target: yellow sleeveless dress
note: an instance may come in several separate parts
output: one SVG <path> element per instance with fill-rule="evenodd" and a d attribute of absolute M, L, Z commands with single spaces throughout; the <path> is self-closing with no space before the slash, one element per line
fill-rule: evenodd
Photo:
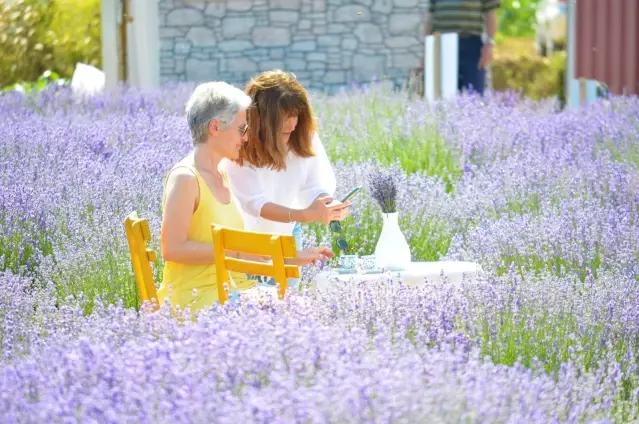
<path fill-rule="evenodd" d="M 172 308 L 179 306 L 182 310 L 188 306 L 192 312 L 209 307 L 218 301 L 216 274 L 216 268 L 214 264 L 206 265 L 185 264 L 166 261 L 163 272 L 163 279 L 157 293 L 160 304 L 164 303 L 165 299 L 169 299 Z M 233 201 L 226 205 L 219 202 L 212 194 L 208 186 L 194 166 L 183 160 L 174 166 L 169 173 L 180 167 L 186 167 L 196 176 L 199 187 L 199 203 L 192 217 L 188 233 L 188 239 L 194 241 L 213 245 L 211 228 L 211 224 L 214 223 L 234 228 L 243 229 L 243 222 Z M 248 279 L 245 273 L 230 272 L 229 289 L 242 291 L 255 287 L 256 281 Z M 222 173 L 225 183 L 228 188 L 228 182 L 226 174 Z"/>

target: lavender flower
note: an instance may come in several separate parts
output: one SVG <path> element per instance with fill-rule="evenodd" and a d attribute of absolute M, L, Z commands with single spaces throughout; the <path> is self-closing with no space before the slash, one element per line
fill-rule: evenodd
<path fill-rule="evenodd" d="M 384 169 L 376 168 L 369 174 L 368 183 L 372 198 L 378 203 L 383 213 L 392 213 L 397 212 L 397 196 L 398 190 L 397 186 L 396 175 L 392 169 Z"/>
<path fill-rule="evenodd" d="M 372 196 L 354 196 L 349 221 L 342 229 L 355 254 L 371 254 L 382 227 L 375 213 L 402 210 L 401 225 L 416 261 L 465 260 L 478 261 L 486 272 L 455 287 L 445 278 L 410 287 L 388 273 L 365 283 L 356 279 L 334 284 L 314 295 L 291 293 L 283 304 L 244 302 L 201 311 L 196 322 L 175 320 L 166 305 L 154 316 L 141 315 L 121 220 L 133 209 L 149 219 L 154 240 L 150 246 L 159 251 L 162 182 L 167 169 L 191 148 L 182 108 L 194 85 L 182 84 L 149 91 L 121 87 L 93 98 L 75 99 L 64 86 L 26 97 L 16 93 L 0 93 L 0 314 L 0 393 L 0 422 L 210 422 L 213 415 L 218 422 L 634 422 L 639 421 L 639 264 L 639 148 L 639 99 L 618 97 L 581 109 L 560 111 L 552 101 L 532 102 L 511 94 L 490 93 L 482 98 L 462 97 L 436 104 L 410 100 L 403 94 L 371 86 L 330 97 L 313 96 L 322 139 L 334 165 L 338 187 L 367 186 Z M 305 247 L 330 241 L 332 235 L 326 225 L 303 225 Z M 302 269 L 303 288 L 327 265 Z M 163 266 L 154 267 L 159 282 Z"/>

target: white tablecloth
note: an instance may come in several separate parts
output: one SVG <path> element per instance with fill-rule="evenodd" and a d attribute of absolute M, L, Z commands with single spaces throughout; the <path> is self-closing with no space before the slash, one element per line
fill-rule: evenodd
<path fill-rule="evenodd" d="M 346 283 L 353 280 L 362 281 L 376 281 L 382 279 L 393 278 L 394 281 L 402 280 L 403 284 L 410 285 L 416 285 L 423 284 L 425 279 L 438 282 L 442 280 L 442 272 L 451 284 L 460 285 L 463 277 L 472 278 L 476 276 L 482 269 L 480 265 L 473 262 L 455 261 L 439 261 L 437 262 L 414 262 L 406 269 L 402 271 L 387 271 L 383 273 L 365 274 L 358 273 L 348 274 L 340 274 L 334 270 L 330 270 L 319 273 L 311 282 L 310 288 L 312 292 L 318 288 L 322 289 L 334 284 L 335 278 L 340 282 Z"/>

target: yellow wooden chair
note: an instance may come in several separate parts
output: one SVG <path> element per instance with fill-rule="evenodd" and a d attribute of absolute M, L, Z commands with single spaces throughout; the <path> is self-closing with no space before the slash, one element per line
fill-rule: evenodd
<path fill-rule="evenodd" d="M 159 307 L 159 305 L 151 264 L 157 262 L 157 254 L 151 249 L 146 247 L 146 243 L 151 242 L 151 236 L 150 227 L 147 219 L 138 217 L 138 213 L 134 211 L 126 218 L 124 223 L 137 287 L 142 303 L 149 301 L 152 305 L 152 311 L 156 311 Z"/>
<path fill-rule="evenodd" d="M 216 269 L 218 294 L 220 303 L 223 304 L 229 299 L 225 286 L 228 280 L 228 271 L 240 272 L 249 274 L 273 277 L 278 285 L 278 299 L 283 300 L 288 287 L 287 278 L 300 278 L 299 267 L 294 265 L 285 265 L 285 259 L 297 258 L 297 250 L 294 237 L 290 235 L 278 235 L 240 230 L 212 224 L 212 228 Z M 271 263 L 237 259 L 226 256 L 226 250 L 241 253 L 272 257 Z"/>

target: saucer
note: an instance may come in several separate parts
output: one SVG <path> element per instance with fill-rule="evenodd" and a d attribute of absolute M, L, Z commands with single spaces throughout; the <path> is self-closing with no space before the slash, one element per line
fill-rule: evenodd
<path fill-rule="evenodd" d="M 355 268 L 334 268 L 333 270 L 339 274 L 355 274 L 357 271 L 357 269 Z"/>
<path fill-rule="evenodd" d="M 382 269 L 380 268 L 374 268 L 370 269 L 365 269 L 361 272 L 364 274 L 380 274 L 382 273 Z"/>

